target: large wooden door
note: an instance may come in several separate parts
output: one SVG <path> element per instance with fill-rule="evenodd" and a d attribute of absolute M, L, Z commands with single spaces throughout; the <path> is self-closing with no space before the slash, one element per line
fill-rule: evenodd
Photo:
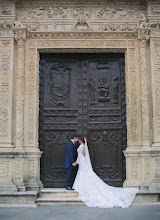
<path fill-rule="evenodd" d="M 39 140 L 40 148 L 43 152 L 41 160 L 41 179 L 45 187 L 65 187 L 65 170 L 63 166 L 64 161 L 66 144 L 72 135 L 76 133 L 78 135 L 87 137 L 93 168 L 99 177 L 107 183 L 113 186 L 121 186 L 125 178 L 125 160 L 122 152 L 126 147 L 126 113 L 125 90 L 124 58 L 123 54 L 41 54 L 40 65 L 40 106 L 39 129 Z"/>

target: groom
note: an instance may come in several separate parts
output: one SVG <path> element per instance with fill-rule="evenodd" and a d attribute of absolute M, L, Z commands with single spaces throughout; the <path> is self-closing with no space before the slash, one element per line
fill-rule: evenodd
<path fill-rule="evenodd" d="M 69 190 L 73 190 L 70 185 L 71 185 L 70 182 L 72 173 L 74 166 L 78 165 L 75 163 L 76 159 L 76 149 L 75 144 L 78 140 L 78 137 L 74 136 L 73 139 L 70 140 L 66 145 L 66 151 L 64 164 L 64 168 L 68 169 L 66 171 L 66 189 Z"/>

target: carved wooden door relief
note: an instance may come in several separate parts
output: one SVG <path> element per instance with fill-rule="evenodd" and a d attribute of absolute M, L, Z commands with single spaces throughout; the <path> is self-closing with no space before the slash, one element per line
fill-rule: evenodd
<path fill-rule="evenodd" d="M 43 152 L 41 160 L 41 179 L 45 187 L 65 187 L 65 170 L 63 167 L 66 144 L 73 133 L 87 137 L 93 168 L 100 178 L 112 186 L 122 186 L 125 176 L 125 160 L 122 152 L 126 147 L 126 113 L 125 90 L 124 54 L 107 54 L 103 53 L 101 54 L 41 54 L 40 65 L 40 106 L 39 129 L 39 140 L 40 148 Z"/>

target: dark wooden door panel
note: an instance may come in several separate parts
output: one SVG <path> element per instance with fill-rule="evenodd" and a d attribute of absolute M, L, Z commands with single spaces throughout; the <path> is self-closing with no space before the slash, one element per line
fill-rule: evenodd
<path fill-rule="evenodd" d="M 40 148 L 43 152 L 41 163 L 41 178 L 45 187 L 64 187 L 65 179 L 65 171 L 63 167 L 65 152 L 65 147 L 66 143 L 70 138 L 73 133 L 87 137 L 93 168 L 100 178 L 112 185 L 117 186 L 121 186 L 125 177 L 125 160 L 122 152 L 126 147 L 126 117 L 125 94 L 125 86 L 124 59 L 123 54 L 42 54 L 40 62 L 40 109 L 39 132 L 39 138 Z"/>
<path fill-rule="evenodd" d="M 66 54 L 53 54 L 43 55 L 42 53 L 40 64 L 40 107 L 39 138 L 40 148 L 43 152 L 41 163 L 41 178 L 45 187 L 64 187 L 65 177 L 65 170 L 63 167 L 65 152 L 66 144 L 71 137 L 73 133 L 77 132 L 78 126 L 80 132 L 82 128 L 82 116 L 79 112 L 82 107 L 82 86 L 77 79 L 81 79 L 81 61 L 78 54 L 75 58 L 73 54 L 69 56 Z"/>
<path fill-rule="evenodd" d="M 123 55 L 119 54 L 91 54 L 86 56 L 85 54 L 82 62 L 83 86 L 83 134 L 88 137 L 88 142 L 90 150 L 93 167 L 96 173 L 106 182 L 112 185 L 117 186 L 122 186 L 123 181 L 125 177 L 125 171 L 123 170 L 125 167 L 125 162 L 122 151 L 126 148 L 126 120 L 125 91 L 125 85 L 124 64 L 124 60 Z"/>

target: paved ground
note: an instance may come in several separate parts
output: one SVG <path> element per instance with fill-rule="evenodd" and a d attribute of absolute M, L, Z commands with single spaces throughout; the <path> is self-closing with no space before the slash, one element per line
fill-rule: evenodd
<path fill-rule="evenodd" d="M 106 209 L 94 208 L 89 208 L 83 205 L 58 205 L 54 206 L 40 206 L 36 208 L 0 208 L 0 220 L 160 220 L 160 205 L 154 205 L 150 206 L 146 205 L 134 205 L 130 207 L 125 209 L 119 208 Z"/>

